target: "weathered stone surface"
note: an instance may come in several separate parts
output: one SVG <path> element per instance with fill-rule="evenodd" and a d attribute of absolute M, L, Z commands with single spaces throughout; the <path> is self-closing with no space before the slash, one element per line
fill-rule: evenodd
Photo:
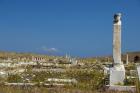
<path fill-rule="evenodd" d="M 123 84 L 125 76 L 125 70 L 120 70 L 112 68 L 111 67 L 110 74 L 110 85 L 119 85 Z"/>
<path fill-rule="evenodd" d="M 114 64 L 121 64 L 121 23 L 120 25 L 121 21 L 122 20 L 118 20 L 118 22 L 116 23 L 114 23 L 113 27 L 114 25 L 113 39 L 113 54 Z M 115 18 L 114 20 L 116 20 Z"/>
<path fill-rule="evenodd" d="M 129 57 L 127 53 L 126 55 L 126 63 L 128 66 L 129 62 Z"/>
<path fill-rule="evenodd" d="M 138 75 L 139 77 L 139 82 L 140 80 L 140 66 L 137 66 Z"/>
<path fill-rule="evenodd" d="M 114 29 L 113 36 L 113 56 L 114 64 L 112 68 L 110 70 L 110 85 L 123 84 L 123 82 L 125 78 L 125 69 L 122 61 L 121 60 L 121 14 L 119 13 L 114 15 L 114 22 L 113 20 L 114 24 L 113 23 L 114 28 L 113 31 Z"/>
<path fill-rule="evenodd" d="M 127 91 L 131 93 L 136 93 L 136 87 L 134 86 L 121 86 L 117 85 L 114 85 L 110 86 L 106 86 L 109 87 L 109 90 L 118 91 Z"/>

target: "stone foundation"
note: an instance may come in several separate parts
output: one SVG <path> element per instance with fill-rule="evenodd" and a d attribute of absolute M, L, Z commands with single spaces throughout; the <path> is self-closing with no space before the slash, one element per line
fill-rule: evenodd
<path fill-rule="evenodd" d="M 114 67 L 110 69 L 110 85 L 122 85 L 124 83 L 125 77 L 125 70 L 123 66 L 118 67 L 117 69 Z"/>

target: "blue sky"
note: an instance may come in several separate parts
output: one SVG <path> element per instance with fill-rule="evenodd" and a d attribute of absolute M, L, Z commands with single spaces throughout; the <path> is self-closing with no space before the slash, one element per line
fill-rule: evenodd
<path fill-rule="evenodd" d="M 0 50 L 6 51 L 27 52 L 43 53 L 50 54 L 64 55 L 64 54 L 68 53 L 74 56 L 89 56 L 112 55 L 112 34 L 113 30 L 112 24 L 113 18 L 113 14 L 117 12 L 122 12 L 122 52 L 133 51 L 140 51 L 140 45 L 139 41 L 140 35 L 140 0 L 0 0 Z"/>

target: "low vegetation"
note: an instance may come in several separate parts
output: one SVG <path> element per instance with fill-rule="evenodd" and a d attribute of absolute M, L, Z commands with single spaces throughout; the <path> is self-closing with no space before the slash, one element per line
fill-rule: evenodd
<path fill-rule="evenodd" d="M 28 53 L 11 53 L 3 52 L 1 53 L 0 54 L 0 62 L 3 63 L 6 59 L 8 62 L 12 62 L 12 66 L 14 64 L 18 64 L 19 61 L 24 62 L 24 60 L 27 64 L 28 62 L 32 61 L 32 56 L 38 57 L 45 58 L 46 61 L 43 63 L 52 63 L 51 65 L 47 66 L 37 61 L 36 65 L 32 65 L 13 67 L 1 67 L 0 69 L 5 71 L 9 74 L 5 76 L 0 76 L 0 93 L 128 93 L 126 92 L 106 91 L 105 90 L 106 77 L 108 77 L 104 74 L 103 67 L 107 64 L 109 67 L 110 63 L 110 62 L 109 58 L 105 57 L 100 58 L 77 58 L 78 60 L 78 64 L 74 65 L 73 65 L 64 57 L 59 57 L 43 55 L 40 55 Z M 132 77 L 126 77 L 124 85 L 135 85 L 139 86 L 139 84 L 136 77 L 135 68 L 135 64 L 133 63 L 128 64 L 130 65 L 125 66 L 126 70 L 126 75 Z M 53 83 L 59 83 L 52 81 L 48 81 L 49 78 L 66 79 L 73 79 L 75 80 L 74 84 L 72 81 L 71 83 L 65 82 L 58 82 L 64 84 L 64 86 L 54 86 Z M 34 83 L 37 85 L 33 86 L 24 85 L 22 86 L 6 86 L 5 83 Z M 17 74 L 16 70 L 17 71 L 21 69 L 25 70 L 24 71 L 19 73 L 19 71 Z M 50 86 L 43 86 L 46 84 L 53 84 Z M 15 72 L 16 72 L 16 73 L 11 73 L 11 71 Z M 27 57 L 28 61 L 26 59 Z M 13 60 L 11 61 L 8 60 Z"/>

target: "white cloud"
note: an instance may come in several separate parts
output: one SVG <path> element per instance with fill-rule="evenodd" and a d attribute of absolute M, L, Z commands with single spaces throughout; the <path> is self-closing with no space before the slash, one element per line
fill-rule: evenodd
<path fill-rule="evenodd" d="M 58 52 L 58 49 L 54 48 L 49 48 L 45 46 L 43 46 L 42 49 L 43 51 L 52 52 Z"/>

